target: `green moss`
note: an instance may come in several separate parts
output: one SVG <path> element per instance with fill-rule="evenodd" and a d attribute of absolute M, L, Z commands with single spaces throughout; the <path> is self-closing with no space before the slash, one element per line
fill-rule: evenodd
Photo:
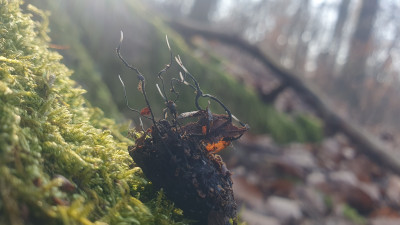
<path fill-rule="evenodd" d="M 121 117 L 116 105 L 111 96 L 111 94 L 108 88 L 102 80 L 102 73 L 99 69 L 97 64 L 87 50 L 88 46 L 84 43 L 85 38 L 80 31 L 84 28 L 81 23 L 75 23 L 73 24 L 65 22 L 71 20 L 70 15 L 68 15 L 68 7 L 61 5 L 59 1 L 42 1 L 28 0 L 28 2 L 39 7 L 46 7 L 47 10 L 51 10 L 46 13 L 51 19 L 50 23 L 47 19 L 44 24 L 47 30 L 50 24 L 51 30 L 51 34 L 54 48 L 60 48 L 59 50 L 63 57 L 63 63 L 64 63 L 74 70 L 71 77 L 88 91 L 84 93 L 85 98 L 89 100 L 93 106 L 100 107 L 107 116 L 117 119 Z M 76 9 L 81 8 L 82 4 L 78 4 Z M 113 52 L 108 54 L 113 54 Z M 80 11 L 78 12 L 85 13 Z"/>
<path fill-rule="evenodd" d="M 324 195 L 323 197 L 324 201 L 325 204 L 328 209 L 330 210 L 332 209 L 334 205 L 333 201 L 332 196 L 328 195 Z"/>
<path fill-rule="evenodd" d="M 305 141 L 314 142 L 318 142 L 322 140 L 323 139 L 322 124 L 321 120 L 315 117 L 307 115 L 302 114 L 295 117 L 295 124 L 303 130 L 301 131 L 304 135 L 304 139 Z"/>
<path fill-rule="evenodd" d="M 126 131 L 129 127 L 116 125 L 113 121 L 104 117 L 102 111 L 91 106 L 81 95 L 86 92 L 77 86 L 75 82 L 70 79 L 71 71 L 60 63 L 61 57 L 58 53 L 48 50 L 48 40 L 45 25 L 33 21 L 30 14 L 21 13 L 19 1 L 8 1 L 0 0 L 0 173 L 0 224 L 168 224 L 178 224 L 172 220 L 181 221 L 172 204 L 153 191 L 139 168 L 133 166 L 133 162 L 127 151 L 127 145 L 135 144 L 121 134 L 122 130 Z M 77 187 L 73 192 L 63 190 L 64 180 L 54 175 L 61 175 Z M 35 14 L 43 15 L 40 10 L 30 7 Z"/>
<path fill-rule="evenodd" d="M 361 216 L 355 209 L 351 207 L 346 204 L 343 209 L 343 215 L 354 223 L 357 224 L 366 224 L 367 221 L 366 221 L 365 217 Z"/>

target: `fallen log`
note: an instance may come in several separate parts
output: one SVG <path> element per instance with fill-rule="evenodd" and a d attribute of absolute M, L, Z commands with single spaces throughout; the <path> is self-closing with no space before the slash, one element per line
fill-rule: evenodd
<path fill-rule="evenodd" d="M 400 176 L 400 157 L 396 155 L 384 146 L 381 142 L 352 121 L 350 121 L 338 115 L 330 106 L 327 99 L 317 90 L 292 72 L 277 63 L 267 54 L 261 50 L 258 46 L 251 44 L 237 35 L 224 33 L 192 22 L 180 20 L 167 20 L 165 21 L 175 30 L 188 39 L 189 36 L 198 35 L 204 37 L 202 38 L 217 40 L 225 44 L 230 45 L 243 51 L 259 60 L 265 66 L 284 84 L 293 89 L 303 100 L 307 104 L 314 109 L 318 117 L 322 119 L 327 127 L 331 130 L 345 134 L 357 148 L 374 162 L 381 166 L 386 167 Z"/>

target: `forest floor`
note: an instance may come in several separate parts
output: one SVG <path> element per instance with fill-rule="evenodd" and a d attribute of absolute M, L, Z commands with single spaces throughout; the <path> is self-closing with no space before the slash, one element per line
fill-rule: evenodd
<path fill-rule="evenodd" d="M 381 167 L 372 162 L 351 144 L 347 138 L 341 134 L 325 138 L 320 144 L 292 144 L 284 146 L 277 145 L 267 136 L 247 135 L 234 144 L 234 148 L 224 155 L 225 161 L 233 173 L 234 191 L 241 210 L 240 216 L 250 225 L 261 224 L 265 225 L 284 224 L 364 224 L 382 225 L 400 224 L 400 177 Z"/>

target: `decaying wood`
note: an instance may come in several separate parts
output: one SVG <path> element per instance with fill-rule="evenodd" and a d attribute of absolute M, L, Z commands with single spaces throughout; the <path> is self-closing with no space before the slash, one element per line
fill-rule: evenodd
<path fill-rule="evenodd" d="M 344 133 L 358 148 L 363 153 L 376 163 L 387 168 L 400 175 L 400 158 L 386 148 L 374 137 L 352 122 L 338 115 L 330 106 L 327 99 L 316 89 L 290 71 L 281 66 L 265 53 L 258 47 L 251 44 L 234 34 L 227 34 L 193 23 L 194 22 L 169 20 L 168 23 L 171 27 L 187 38 L 194 35 L 199 35 L 207 39 L 214 39 L 233 46 L 243 51 L 256 58 L 272 71 L 281 82 L 296 91 L 303 100 L 312 107 L 320 118 L 324 121 L 326 126 L 335 131 Z"/>

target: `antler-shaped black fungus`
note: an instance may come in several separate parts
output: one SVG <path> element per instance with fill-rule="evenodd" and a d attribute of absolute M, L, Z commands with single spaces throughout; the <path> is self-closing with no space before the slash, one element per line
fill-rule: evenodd
<path fill-rule="evenodd" d="M 116 50 L 119 58 L 128 68 L 136 73 L 139 83 L 139 89 L 142 93 L 152 117 L 146 117 L 142 112 L 130 106 L 127 97 L 126 88 L 120 75 L 119 78 L 123 87 L 127 107 L 131 110 L 148 119 L 152 120 L 154 126 L 146 131 L 151 135 L 145 134 L 136 140 L 136 145 L 128 148 L 129 153 L 134 160 L 142 169 L 145 174 L 153 183 L 155 187 L 164 189 L 167 196 L 179 207 L 184 211 L 187 217 L 196 220 L 201 224 L 210 224 L 225 225 L 230 224 L 229 220 L 233 219 L 233 223 L 236 224 L 236 205 L 233 193 L 231 176 L 220 156 L 214 154 L 229 145 L 231 141 L 240 138 L 248 129 L 247 125 L 240 122 L 220 100 L 212 95 L 203 93 L 197 80 L 184 66 L 179 56 L 174 58 L 183 71 L 178 73 L 180 78 L 171 78 L 170 83 L 171 87 L 170 94 L 175 94 L 175 100 L 170 100 L 166 90 L 163 75 L 168 71 L 173 62 L 173 56 L 167 36 L 166 40 L 170 55 L 170 61 L 157 75 L 161 85 L 156 84 L 157 89 L 161 96 L 167 108 L 164 109 L 164 119 L 156 121 L 146 94 L 145 78 L 136 67 L 129 64 L 121 55 L 120 51 L 123 38 L 122 31 L 120 42 Z M 177 117 L 176 102 L 179 98 L 179 93 L 175 88 L 179 83 L 189 87 L 195 91 L 195 105 L 198 111 L 182 113 Z M 211 100 L 217 102 L 227 113 L 219 115 L 211 113 L 210 104 Z M 177 120 L 190 117 L 195 117 L 199 118 L 197 122 L 187 123 L 181 126 Z M 203 110 L 199 104 L 199 98 L 208 98 L 209 105 Z M 165 113 L 168 108 L 173 117 L 169 122 Z M 232 123 L 232 119 L 238 121 L 243 127 L 237 127 Z M 143 131 L 142 121 L 139 116 L 140 123 Z"/>

